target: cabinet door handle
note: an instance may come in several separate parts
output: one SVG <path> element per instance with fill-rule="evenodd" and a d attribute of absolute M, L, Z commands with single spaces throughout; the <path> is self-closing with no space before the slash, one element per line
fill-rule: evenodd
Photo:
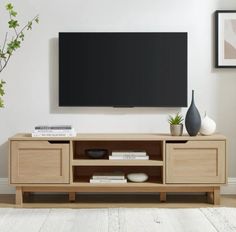
<path fill-rule="evenodd" d="M 188 142 L 188 140 L 169 140 L 171 141 L 166 141 L 166 143 L 171 144 L 175 143 L 176 145 L 176 143 L 179 144 L 184 144 Z"/>
<path fill-rule="evenodd" d="M 53 144 L 69 144 L 69 141 L 64 141 L 58 140 L 54 141 L 56 140 L 48 140 L 48 143 Z"/>

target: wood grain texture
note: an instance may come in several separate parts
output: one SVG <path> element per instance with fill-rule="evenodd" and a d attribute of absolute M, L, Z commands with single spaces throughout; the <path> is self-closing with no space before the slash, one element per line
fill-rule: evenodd
<path fill-rule="evenodd" d="M 194 141 L 202 141 L 209 140 L 207 141 L 222 140 L 226 140 L 226 137 L 220 134 L 216 134 L 208 136 L 203 136 L 199 135 L 195 136 L 190 136 L 186 134 L 182 136 L 172 136 L 169 134 L 152 134 L 138 133 L 128 134 L 130 133 L 120 134 L 119 133 L 111 134 L 104 133 L 98 134 L 94 133 L 90 134 L 84 134 L 80 133 L 75 137 L 48 137 L 44 138 L 36 137 L 32 137 L 31 134 L 27 133 L 19 133 L 9 138 L 9 140 L 20 140 L 20 141 L 24 140 L 28 141 L 37 140 L 59 140 L 65 141 L 63 140 L 71 141 L 69 140 L 78 141 L 105 141 L 103 140 L 110 141 L 123 141 L 138 140 L 143 141 L 147 140 L 160 141 L 179 141 L 184 140 L 189 141 L 193 140 Z"/>
<path fill-rule="evenodd" d="M 161 192 L 160 195 L 160 202 L 165 202 L 166 200 L 166 193 L 165 192 Z"/>
<path fill-rule="evenodd" d="M 215 187 L 214 190 L 214 202 L 212 202 L 216 205 L 220 205 L 220 188 L 219 187 Z"/>
<path fill-rule="evenodd" d="M 22 187 L 16 187 L 15 201 L 16 205 L 20 207 L 21 205 L 22 207 L 23 201 L 23 194 Z"/>
<path fill-rule="evenodd" d="M 81 160 L 73 160 L 72 162 L 72 166 L 163 166 L 163 161 L 151 160 L 107 160 L 103 159 L 99 160 L 79 159 Z"/>
<path fill-rule="evenodd" d="M 78 193 L 75 202 L 68 202 L 68 194 L 32 194 L 24 199 L 23 207 L 26 208 L 102 208 L 127 207 L 138 208 L 136 207 L 143 208 L 143 207 L 150 208 L 193 208 L 206 207 L 211 208 L 216 206 L 208 202 L 206 195 L 202 194 L 173 194 L 167 193 L 168 201 L 164 202 L 160 202 L 160 198 L 159 194 L 152 194 L 148 193 L 138 194 L 133 193 L 131 194 L 98 194 Z M 4 195 L 0 194 L 0 208 L 15 208 L 15 195 Z M 220 195 L 220 207 L 236 207 L 236 195 Z"/>
<path fill-rule="evenodd" d="M 211 204 L 214 204 L 214 191 L 212 192 L 207 192 L 207 202 Z"/>
<path fill-rule="evenodd" d="M 166 145 L 166 155 L 167 159 L 166 164 L 166 182 L 169 183 L 225 183 L 226 181 L 225 171 L 226 167 L 225 156 L 225 141 L 189 141 L 184 144 L 172 143 Z"/>
<path fill-rule="evenodd" d="M 96 148 L 97 149 L 106 149 L 108 152 L 107 156 L 104 158 L 108 159 L 108 156 L 112 154 L 112 151 L 144 151 L 148 154 L 150 159 L 155 160 L 162 160 L 162 141 L 155 141 L 151 140 L 147 141 L 145 140 L 141 141 L 140 139 L 136 141 L 134 140 L 128 140 L 130 141 L 125 140 L 119 141 L 121 140 L 113 141 L 114 140 L 109 141 L 105 140 L 100 142 L 99 137 L 97 141 L 76 141 L 74 142 L 75 146 L 74 153 L 74 159 L 89 159 L 89 158 L 86 154 L 86 149 Z"/>
<path fill-rule="evenodd" d="M 10 138 L 10 145 L 9 164 L 11 184 L 15 185 L 18 188 L 17 201 L 21 206 L 23 198 L 21 200 L 23 192 L 65 192 L 69 193 L 69 201 L 75 201 L 75 193 L 131 193 L 135 192 L 144 193 L 160 193 L 160 201 L 166 201 L 166 192 L 207 192 L 215 204 L 219 204 L 219 185 L 226 182 L 227 172 L 226 139 L 223 135 L 201 136 L 172 136 L 165 134 L 79 134 L 75 137 L 57 138 L 59 137 L 39 138 L 33 138 L 28 134 L 19 134 Z M 94 172 L 112 172 L 115 171 L 122 171 L 126 175 L 130 173 L 145 172 L 149 177 L 148 181 L 141 183 L 134 183 L 130 182 L 123 184 L 92 184 L 88 182 Z M 86 156 L 85 150 L 89 148 L 106 148 L 110 155 L 113 150 L 145 150 L 150 157 L 150 160 L 107 160 L 109 158 L 97 160 L 90 159 Z"/>
<path fill-rule="evenodd" d="M 11 183 L 69 183 L 69 144 L 51 144 L 46 141 L 12 141 L 11 144 Z"/>

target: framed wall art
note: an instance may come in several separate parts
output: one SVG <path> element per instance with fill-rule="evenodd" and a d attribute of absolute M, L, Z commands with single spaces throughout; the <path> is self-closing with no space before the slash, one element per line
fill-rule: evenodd
<path fill-rule="evenodd" d="M 216 42 L 215 40 L 216 49 L 215 66 L 218 68 L 236 68 L 236 10 L 225 10 L 223 11 L 219 10 L 215 12 L 215 22 Z"/>

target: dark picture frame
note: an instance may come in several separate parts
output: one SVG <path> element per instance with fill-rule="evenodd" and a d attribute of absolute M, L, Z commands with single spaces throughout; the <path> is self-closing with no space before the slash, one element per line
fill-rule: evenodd
<path fill-rule="evenodd" d="M 236 68 L 236 10 L 219 10 L 215 11 L 215 67 L 218 68 Z"/>

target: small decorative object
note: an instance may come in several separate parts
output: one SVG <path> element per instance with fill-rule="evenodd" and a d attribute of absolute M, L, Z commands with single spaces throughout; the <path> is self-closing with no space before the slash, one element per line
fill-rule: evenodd
<path fill-rule="evenodd" d="M 189 135 L 192 136 L 196 136 L 198 133 L 200 129 L 201 125 L 201 118 L 198 110 L 196 106 L 195 107 L 194 96 L 194 90 L 192 90 L 192 101 L 190 106 L 188 110 L 186 115 L 185 122 L 186 129 Z"/>
<path fill-rule="evenodd" d="M 210 135 L 214 133 L 216 129 L 216 124 L 210 117 L 209 118 L 205 112 L 205 115 L 203 119 L 201 124 L 200 133 L 203 135 Z"/>
<path fill-rule="evenodd" d="M 144 182 L 148 179 L 148 175 L 145 173 L 131 173 L 127 175 L 128 180 L 132 182 Z"/>
<path fill-rule="evenodd" d="M 224 11 L 216 11 L 215 14 L 215 27 L 216 25 L 215 31 L 216 43 L 215 41 L 216 47 L 216 55 L 215 60 L 216 58 L 215 66 L 218 68 L 235 68 L 236 66 L 236 39 L 235 41 L 236 33 L 236 11 L 234 10 L 226 10 Z"/>
<path fill-rule="evenodd" d="M 171 134 L 173 136 L 182 136 L 183 130 L 183 123 L 182 125 L 183 120 L 183 116 L 178 113 L 174 116 L 169 116 L 168 123 L 169 121 Z"/>
<path fill-rule="evenodd" d="M 108 155 L 108 150 L 106 149 L 87 149 L 86 148 L 85 153 L 89 158 L 95 159 L 99 159 L 103 158 L 103 157 Z"/>

